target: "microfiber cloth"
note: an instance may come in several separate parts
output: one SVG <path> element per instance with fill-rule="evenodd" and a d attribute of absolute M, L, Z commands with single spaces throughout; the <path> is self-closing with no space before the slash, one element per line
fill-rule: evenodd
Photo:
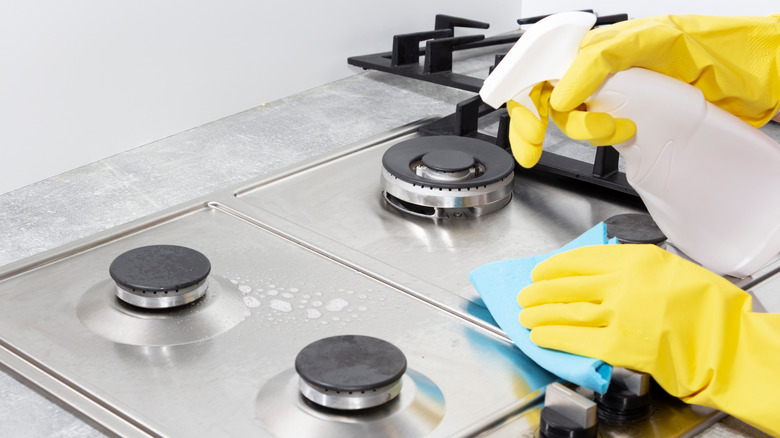
<path fill-rule="evenodd" d="M 611 366 L 599 360 L 539 347 L 530 340 L 530 331 L 519 323 L 519 314 L 522 309 L 517 302 L 517 294 L 524 288 L 532 283 L 531 272 L 537 264 L 558 253 L 584 246 L 616 244 L 616 240 L 607 238 L 606 225 L 602 222 L 558 250 L 544 255 L 504 260 L 482 265 L 471 272 L 469 279 L 476 289 L 493 317 L 500 327 L 515 344 L 519 348 L 528 356 L 543 368 L 563 379 L 603 394 L 607 389 L 612 371 Z"/>

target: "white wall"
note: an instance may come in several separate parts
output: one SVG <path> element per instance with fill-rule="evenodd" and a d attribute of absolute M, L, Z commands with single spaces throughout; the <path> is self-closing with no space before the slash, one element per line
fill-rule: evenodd
<path fill-rule="evenodd" d="M 76 0 L 65 2 L 56 0 L 0 1 L 0 194 L 155 140 L 351 74 L 356 70 L 347 66 L 346 57 L 389 50 L 393 34 L 431 29 L 435 13 L 462 16 L 492 23 L 488 35 L 516 28 L 515 19 L 521 16 L 519 0 L 437 0 L 419 1 L 411 0 L 375 1 L 341 0 L 295 2 L 250 0 Z"/>
<path fill-rule="evenodd" d="M 587 9 L 592 9 L 599 15 L 608 15 L 618 13 L 628 13 L 631 18 L 637 17 L 670 14 L 738 15 L 758 15 L 762 16 L 780 12 L 780 5 L 777 0 L 722 1 L 710 0 L 665 0 L 643 1 L 593 0 L 559 0 L 555 1 L 543 0 L 522 0 L 523 16 L 533 16 L 570 10 Z"/>

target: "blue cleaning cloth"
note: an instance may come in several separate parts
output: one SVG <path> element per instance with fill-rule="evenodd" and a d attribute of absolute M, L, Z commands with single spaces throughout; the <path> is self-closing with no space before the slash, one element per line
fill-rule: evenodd
<path fill-rule="evenodd" d="M 602 222 L 558 250 L 544 255 L 498 261 L 481 266 L 472 271 L 469 278 L 498 325 L 523 352 L 543 368 L 563 379 L 603 394 L 607 389 L 612 371 L 611 366 L 599 360 L 539 347 L 530 340 L 530 331 L 521 325 L 518 319 L 521 309 L 516 300 L 519 291 L 532 283 L 531 272 L 537 264 L 558 253 L 584 246 L 611 244 L 617 243 L 615 239 L 607 239 L 605 224 Z"/>

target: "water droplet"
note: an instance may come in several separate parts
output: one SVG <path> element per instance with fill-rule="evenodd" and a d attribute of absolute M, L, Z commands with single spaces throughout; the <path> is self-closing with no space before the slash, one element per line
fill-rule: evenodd
<path fill-rule="evenodd" d="M 326 309 L 330 311 L 336 312 L 342 310 L 350 304 L 345 300 L 341 298 L 337 298 L 328 302 Z"/>
<path fill-rule="evenodd" d="M 244 312 L 244 316 L 249 317 L 247 316 L 251 316 L 251 312 L 249 310 L 245 310 Z"/>
<path fill-rule="evenodd" d="M 237 285 L 238 285 L 238 281 L 236 280 L 230 280 L 232 284 Z"/>
<path fill-rule="evenodd" d="M 312 297 L 308 294 L 304 294 L 306 295 L 303 295 L 303 298 L 308 299 Z"/>
<path fill-rule="evenodd" d="M 288 289 L 291 293 L 295 293 L 299 291 L 299 290 L 300 289 L 296 288 L 293 287 Z"/>
<path fill-rule="evenodd" d="M 363 306 L 359 306 L 358 309 L 360 311 L 366 311 L 367 309 L 367 307 Z"/>
<path fill-rule="evenodd" d="M 252 290 L 251 286 L 243 285 L 241 286 L 239 286 L 239 290 L 243 293 L 245 294 L 249 294 Z"/>
<path fill-rule="evenodd" d="M 295 298 L 295 296 L 293 294 L 285 292 L 285 293 L 282 294 L 282 297 L 289 299 Z"/>
<path fill-rule="evenodd" d="M 364 299 L 366 298 L 366 295 L 365 294 L 361 294 L 360 296 L 359 294 L 359 298 Z"/>
<path fill-rule="evenodd" d="M 315 307 L 319 307 L 323 305 L 323 302 L 321 301 L 314 301 L 310 304 Z"/>
<path fill-rule="evenodd" d="M 286 313 L 291 311 L 292 310 L 292 306 L 289 302 L 281 300 L 277 300 L 275 299 L 270 302 L 269 306 L 273 309 L 281 312 L 285 312 Z"/>
<path fill-rule="evenodd" d="M 341 319 L 338 317 L 333 317 L 332 320 L 334 321 L 338 321 Z"/>
<path fill-rule="evenodd" d="M 275 296 L 278 295 L 278 291 L 273 289 L 267 292 L 267 295 L 271 296 Z"/>
<path fill-rule="evenodd" d="M 321 317 L 321 313 L 318 310 L 314 309 L 308 309 L 306 312 L 306 314 L 307 318 L 312 319 L 316 319 Z"/>
<path fill-rule="evenodd" d="M 260 302 L 257 298 L 250 296 L 246 296 L 242 298 L 244 302 L 247 307 L 254 308 L 260 306 Z"/>

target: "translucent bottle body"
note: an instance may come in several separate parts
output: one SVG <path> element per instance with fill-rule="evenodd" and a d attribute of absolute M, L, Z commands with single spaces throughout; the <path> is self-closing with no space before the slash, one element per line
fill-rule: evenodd
<path fill-rule="evenodd" d="M 613 75 L 586 103 L 589 111 L 607 112 L 614 116 L 631 119 L 637 126 L 637 135 L 624 143 L 615 146 L 625 160 L 628 181 L 640 195 L 653 218 L 672 243 L 687 255 L 714 272 L 741 277 L 747 276 L 759 269 L 780 252 L 780 145 L 763 133 L 734 116 L 707 102 L 699 90 L 690 85 L 661 74 L 638 68 L 633 68 Z"/>

